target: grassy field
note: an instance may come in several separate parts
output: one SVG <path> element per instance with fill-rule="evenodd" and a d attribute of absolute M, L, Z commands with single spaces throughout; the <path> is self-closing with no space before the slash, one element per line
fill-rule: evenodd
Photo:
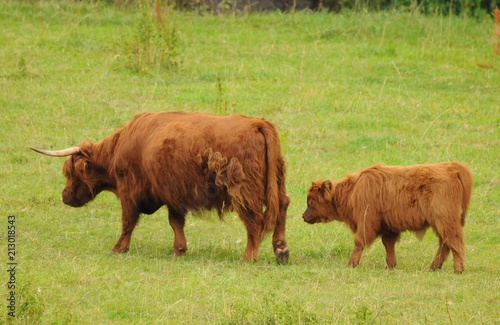
<path fill-rule="evenodd" d="M 500 60 L 494 60 L 493 20 L 489 16 L 481 20 L 439 16 L 427 17 L 411 12 L 354 13 L 304 13 L 227 16 L 202 16 L 192 13 L 170 13 L 166 26 L 176 26 L 176 65 L 170 68 L 130 69 L 130 59 L 124 50 L 133 37 L 140 17 L 134 10 L 86 4 L 43 1 L 26 4 L 0 1 L 0 155 L 1 267 L 8 270 L 7 231 L 9 214 L 15 216 L 16 238 L 16 318 L 7 316 L 9 272 L 3 272 L 0 322 L 13 321 L 22 324 L 454 324 L 500 324 Z M 258 263 L 240 263 L 247 239 L 243 224 L 230 212 L 222 223 L 214 215 L 188 216 L 186 230 L 189 248 L 186 257 L 172 257 L 173 233 L 168 224 L 166 208 L 143 218 L 134 233 L 130 253 L 114 256 L 107 255 L 121 232 L 119 201 L 107 192 L 83 208 L 76 209 L 63 205 L 60 194 L 65 182 L 61 172 L 63 159 L 44 157 L 27 150 L 28 146 L 56 149 L 72 146 L 83 140 L 101 140 L 140 111 L 200 111 L 265 117 L 278 125 L 288 168 L 287 184 L 290 200 L 287 229 L 291 257 L 289 266 L 276 266 L 269 237 L 262 244 Z M 467 270 L 455 276 L 451 259 L 437 272 L 428 271 L 438 240 L 430 230 L 421 242 L 406 232 L 397 246 L 398 266 L 394 271 L 385 270 L 385 252 L 379 239 L 365 252 L 357 269 L 346 268 L 354 238 L 343 224 L 308 225 L 302 221 L 306 191 L 313 179 L 336 178 L 379 162 L 404 165 L 455 160 L 469 164 L 475 178 L 473 196 L 466 224 Z"/>

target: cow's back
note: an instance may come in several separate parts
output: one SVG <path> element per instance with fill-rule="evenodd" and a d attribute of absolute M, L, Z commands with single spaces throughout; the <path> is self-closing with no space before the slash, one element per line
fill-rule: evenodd
<path fill-rule="evenodd" d="M 263 201 L 265 196 L 266 154 L 266 141 L 260 129 L 269 122 L 262 119 L 240 116 L 220 116 L 202 113 L 162 112 L 160 113 L 145 113 L 137 115 L 131 122 L 122 129 L 117 149 L 120 153 L 116 155 L 117 163 L 132 166 L 137 178 L 146 179 L 152 195 L 165 204 L 174 205 L 184 205 L 190 208 L 201 208 L 208 207 L 211 194 L 207 191 L 210 176 L 203 169 L 202 155 L 209 149 L 230 161 L 233 157 L 244 173 L 243 177 L 251 183 L 259 199 Z"/>

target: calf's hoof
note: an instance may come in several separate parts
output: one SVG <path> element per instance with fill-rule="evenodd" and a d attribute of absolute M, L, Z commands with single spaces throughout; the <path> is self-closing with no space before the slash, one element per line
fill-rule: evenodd
<path fill-rule="evenodd" d="M 390 270 L 394 269 L 397 265 L 397 263 L 386 263 L 386 264 L 385 268 Z"/>
<path fill-rule="evenodd" d="M 289 251 L 287 247 L 283 248 L 284 249 L 278 248 L 276 249 L 275 253 L 277 264 L 281 265 L 285 265 L 288 264 L 289 255 Z"/>
<path fill-rule="evenodd" d="M 438 270 L 442 268 L 442 264 L 431 264 L 430 269 L 430 270 L 434 271 Z"/>
<path fill-rule="evenodd" d="M 464 263 L 460 263 L 460 265 L 454 268 L 454 273 L 457 274 L 461 274 L 465 269 L 464 265 L 462 264 Z"/>
<path fill-rule="evenodd" d="M 359 264 L 352 261 L 349 261 L 347 265 L 347 267 L 355 268 L 355 267 Z"/>

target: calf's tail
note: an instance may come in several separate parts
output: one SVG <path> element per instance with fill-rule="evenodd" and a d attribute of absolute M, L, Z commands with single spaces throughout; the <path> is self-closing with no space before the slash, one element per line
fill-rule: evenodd
<path fill-rule="evenodd" d="M 473 182 L 473 178 L 470 169 L 466 166 L 460 163 L 456 163 L 458 171 L 458 178 L 461 184 L 463 191 L 462 190 L 463 195 L 462 200 L 462 212 L 461 221 L 462 227 L 465 223 L 465 218 L 470 201 L 471 196 L 472 192 Z"/>

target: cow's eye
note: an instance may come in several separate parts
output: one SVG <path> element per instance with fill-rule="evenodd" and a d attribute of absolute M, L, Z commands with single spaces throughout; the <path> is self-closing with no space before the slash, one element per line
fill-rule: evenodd
<path fill-rule="evenodd" d="M 308 205 L 311 206 L 313 206 L 315 204 L 315 200 L 313 199 L 309 199 L 308 201 Z"/>

